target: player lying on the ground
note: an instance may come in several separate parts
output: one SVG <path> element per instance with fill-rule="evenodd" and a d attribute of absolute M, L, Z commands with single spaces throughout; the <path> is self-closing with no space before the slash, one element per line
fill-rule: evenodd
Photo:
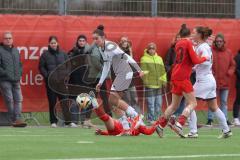
<path fill-rule="evenodd" d="M 136 136 L 142 133 L 142 134 L 147 135 L 151 135 L 155 132 L 156 126 L 157 125 L 150 126 L 152 127 L 147 127 L 143 125 L 141 125 L 137 126 L 136 124 L 138 120 L 136 119 L 131 120 L 130 118 L 127 124 L 122 124 L 121 122 L 123 121 L 120 121 L 111 117 L 107 114 L 106 114 L 101 106 L 98 107 L 94 109 L 94 110 L 97 115 L 104 123 L 107 129 L 108 130 L 105 130 L 97 129 L 96 132 L 97 135 L 127 135 Z"/>
<path fill-rule="evenodd" d="M 137 122 L 141 121 L 141 117 L 139 116 L 133 119 L 129 119 L 128 121 L 123 121 L 115 119 L 111 117 L 106 113 L 105 112 L 100 102 L 99 104 L 96 98 L 93 96 L 85 93 L 79 95 L 76 100 L 80 108 L 80 109 L 89 107 L 91 105 L 96 114 L 104 123 L 107 130 L 105 131 L 103 131 L 99 129 L 96 130 L 96 134 L 99 135 L 129 135 L 136 136 L 140 134 L 141 133 L 147 135 L 151 135 L 155 132 L 156 128 L 156 124 L 155 124 L 150 127 L 148 127 L 141 125 L 142 124 Z M 122 112 L 123 114 L 125 113 L 123 112 Z"/>

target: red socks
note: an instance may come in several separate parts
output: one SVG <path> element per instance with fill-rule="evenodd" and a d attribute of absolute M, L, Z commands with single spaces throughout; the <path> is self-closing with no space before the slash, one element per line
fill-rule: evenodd
<path fill-rule="evenodd" d="M 107 122 L 109 119 L 110 118 L 108 114 L 107 116 L 106 112 L 105 114 L 100 117 L 99 117 L 102 121 Z"/>
<path fill-rule="evenodd" d="M 106 114 L 102 107 L 99 107 L 95 109 L 95 112 L 100 119 L 105 122 L 109 120 L 109 118 L 110 118 L 108 114 Z"/>
<path fill-rule="evenodd" d="M 164 117 L 162 117 L 164 116 L 160 117 L 158 121 L 160 125 L 160 126 L 164 128 L 167 124 L 168 120 Z"/>
<path fill-rule="evenodd" d="M 178 121 L 183 127 L 185 123 L 187 119 L 188 118 L 183 115 L 180 115 L 178 119 Z"/>
<path fill-rule="evenodd" d="M 159 123 L 162 128 L 163 126 L 163 128 L 167 125 L 168 121 L 166 118 L 162 117 L 160 117 L 158 121 L 158 123 Z M 188 118 L 183 115 L 180 115 L 178 119 L 178 121 L 183 127 L 185 123 L 187 119 Z M 173 124 L 175 122 L 171 122 L 171 119 L 170 122 L 171 123 Z"/>
<path fill-rule="evenodd" d="M 145 135 L 151 135 L 155 132 L 156 128 L 152 126 L 153 127 L 148 127 L 148 128 L 145 126 L 140 126 L 139 128 L 139 132 Z"/>

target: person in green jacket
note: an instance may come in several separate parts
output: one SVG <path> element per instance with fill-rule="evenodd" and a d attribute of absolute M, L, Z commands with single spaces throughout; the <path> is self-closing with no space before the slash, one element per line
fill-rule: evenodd
<path fill-rule="evenodd" d="M 162 104 L 162 93 L 161 89 L 164 87 L 167 82 L 166 72 L 162 58 L 156 53 L 156 44 L 154 43 L 149 43 L 147 47 L 148 48 L 144 50 L 144 54 L 140 61 L 141 65 L 141 68 L 144 72 L 143 82 L 145 90 L 145 96 L 147 103 L 147 107 L 148 115 L 147 117 L 149 122 L 151 123 L 157 119 L 160 114 L 160 112 Z"/>

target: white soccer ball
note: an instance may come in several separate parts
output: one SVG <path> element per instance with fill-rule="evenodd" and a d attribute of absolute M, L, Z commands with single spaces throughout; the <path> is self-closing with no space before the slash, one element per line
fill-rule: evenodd
<path fill-rule="evenodd" d="M 90 95 L 81 94 L 77 96 L 76 101 L 80 109 L 84 109 L 88 108 L 91 104 L 91 100 L 89 96 Z"/>

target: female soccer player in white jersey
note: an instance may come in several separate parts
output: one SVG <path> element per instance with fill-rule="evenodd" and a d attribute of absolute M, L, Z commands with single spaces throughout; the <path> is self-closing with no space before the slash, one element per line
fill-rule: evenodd
<path fill-rule="evenodd" d="M 116 76 L 112 85 L 110 94 L 109 99 L 110 104 L 117 107 L 126 112 L 126 114 L 132 118 L 134 118 L 138 116 L 138 114 L 133 107 L 129 106 L 126 102 L 121 99 L 123 92 L 129 88 L 132 82 L 133 78 L 133 69 L 135 69 L 138 73 L 141 78 L 143 75 L 143 73 L 141 69 L 137 63 L 128 55 L 122 51 L 116 43 L 106 40 L 105 35 L 103 30 L 103 26 L 100 25 L 93 33 L 93 39 L 96 45 L 99 46 L 100 52 L 103 59 L 104 63 L 101 76 L 99 82 L 96 87 L 96 89 L 97 93 L 100 89 L 100 88 L 108 74 L 112 66 L 114 72 Z"/>
<path fill-rule="evenodd" d="M 196 82 L 194 86 L 195 97 L 200 100 L 206 101 L 209 108 L 215 115 L 217 118 L 222 130 L 222 135 L 218 137 L 221 138 L 226 138 L 231 137 L 232 133 L 229 127 L 228 127 L 226 119 L 223 113 L 219 108 L 217 104 L 216 95 L 216 82 L 214 77 L 212 73 L 212 53 L 211 48 L 207 42 L 206 41 L 211 34 L 212 34 L 212 30 L 207 27 L 206 27 L 198 26 L 200 27 L 195 27 L 193 30 L 192 37 L 195 42 L 197 42 L 197 45 L 195 49 L 196 53 L 200 56 L 210 57 L 208 60 L 201 64 L 199 64 L 194 67 L 196 72 Z M 198 137 L 197 128 L 197 119 L 196 112 L 193 110 L 190 115 L 190 120 L 189 124 L 190 132 L 185 136 L 190 138 L 194 138 Z"/>

